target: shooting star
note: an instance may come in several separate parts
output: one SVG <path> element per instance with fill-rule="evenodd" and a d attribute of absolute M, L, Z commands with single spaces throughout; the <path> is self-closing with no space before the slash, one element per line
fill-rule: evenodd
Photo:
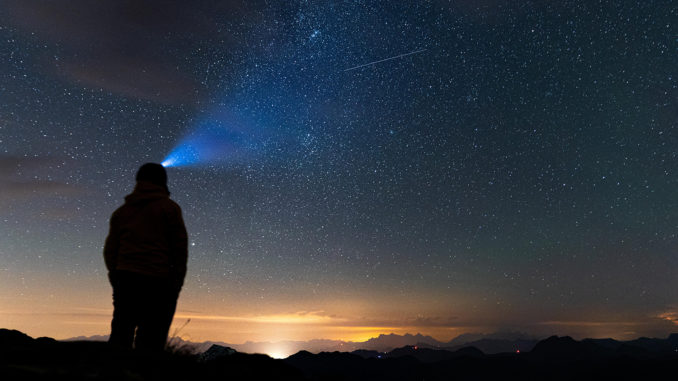
<path fill-rule="evenodd" d="M 391 57 L 376 61 L 371 62 L 353 67 L 344 70 L 344 72 L 350 71 L 353 70 L 364 67 L 373 65 L 387 61 L 393 60 L 396 59 L 415 54 L 423 52 L 427 50 L 428 49 L 422 49 L 420 50 L 415 51 L 407 53 L 406 53 Z"/>

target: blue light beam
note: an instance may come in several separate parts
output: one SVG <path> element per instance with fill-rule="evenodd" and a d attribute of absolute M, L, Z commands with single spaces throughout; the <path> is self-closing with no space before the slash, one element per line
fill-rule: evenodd
<path fill-rule="evenodd" d="M 182 140 L 165 158 L 161 164 L 165 167 L 184 167 L 208 165 L 224 165 L 244 161 L 256 154 L 262 148 L 263 144 L 261 137 L 252 130 L 245 129 L 233 123 L 212 119 L 201 124 L 197 129 Z"/>

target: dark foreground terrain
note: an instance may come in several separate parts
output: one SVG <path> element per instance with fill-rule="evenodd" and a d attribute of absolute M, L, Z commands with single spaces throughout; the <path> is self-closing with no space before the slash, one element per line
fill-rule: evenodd
<path fill-rule="evenodd" d="M 313 354 L 302 351 L 284 360 L 274 360 L 267 356 L 238 353 L 223 347 L 214 347 L 204 354 L 193 354 L 177 351 L 160 355 L 113 351 L 103 342 L 59 342 L 49 338 L 34 339 L 20 332 L 0 329 L 0 380 L 260 380 L 509 380 L 634 379 L 643 380 L 673 378 L 678 372 L 678 334 L 665 339 L 642 339 L 626 342 L 621 342 L 609 339 L 576 341 L 568 337 L 552 337 L 538 343 L 531 352 L 487 355 L 472 347 L 451 351 L 412 347 L 399 348 L 388 353 L 364 351 Z"/>

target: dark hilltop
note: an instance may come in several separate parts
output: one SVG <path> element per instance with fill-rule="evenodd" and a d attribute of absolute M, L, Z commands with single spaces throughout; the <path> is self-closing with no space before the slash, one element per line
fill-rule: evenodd
<path fill-rule="evenodd" d="M 409 380 L 518 380 L 545 379 L 555 380 L 588 379 L 655 379 L 678 372 L 678 334 L 673 334 L 665 339 L 642 338 L 624 342 L 611 339 L 587 339 L 578 341 L 568 337 L 553 336 L 538 342 L 530 352 L 486 354 L 474 347 L 466 347 L 454 351 L 414 346 L 406 346 L 387 352 L 361 350 L 350 352 L 322 352 L 316 355 L 303 350 L 281 361 L 264 355 L 239 353 L 229 348 L 215 345 L 203 353 L 195 353 L 185 348 L 175 348 L 159 355 L 114 351 L 105 342 L 83 341 L 62 342 L 49 338 L 33 338 L 19 331 L 0 329 L 0 379 L 5 380 L 232 380 Z"/>

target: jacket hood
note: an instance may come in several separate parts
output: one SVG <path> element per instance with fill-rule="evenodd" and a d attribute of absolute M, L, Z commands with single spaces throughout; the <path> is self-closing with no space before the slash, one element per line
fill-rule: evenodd
<path fill-rule="evenodd" d="M 164 186 L 158 185 L 148 182 L 142 181 L 138 181 L 133 192 L 125 197 L 125 202 L 129 204 L 134 204 L 145 203 L 156 200 L 164 198 L 168 198 L 170 193 Z"/>

